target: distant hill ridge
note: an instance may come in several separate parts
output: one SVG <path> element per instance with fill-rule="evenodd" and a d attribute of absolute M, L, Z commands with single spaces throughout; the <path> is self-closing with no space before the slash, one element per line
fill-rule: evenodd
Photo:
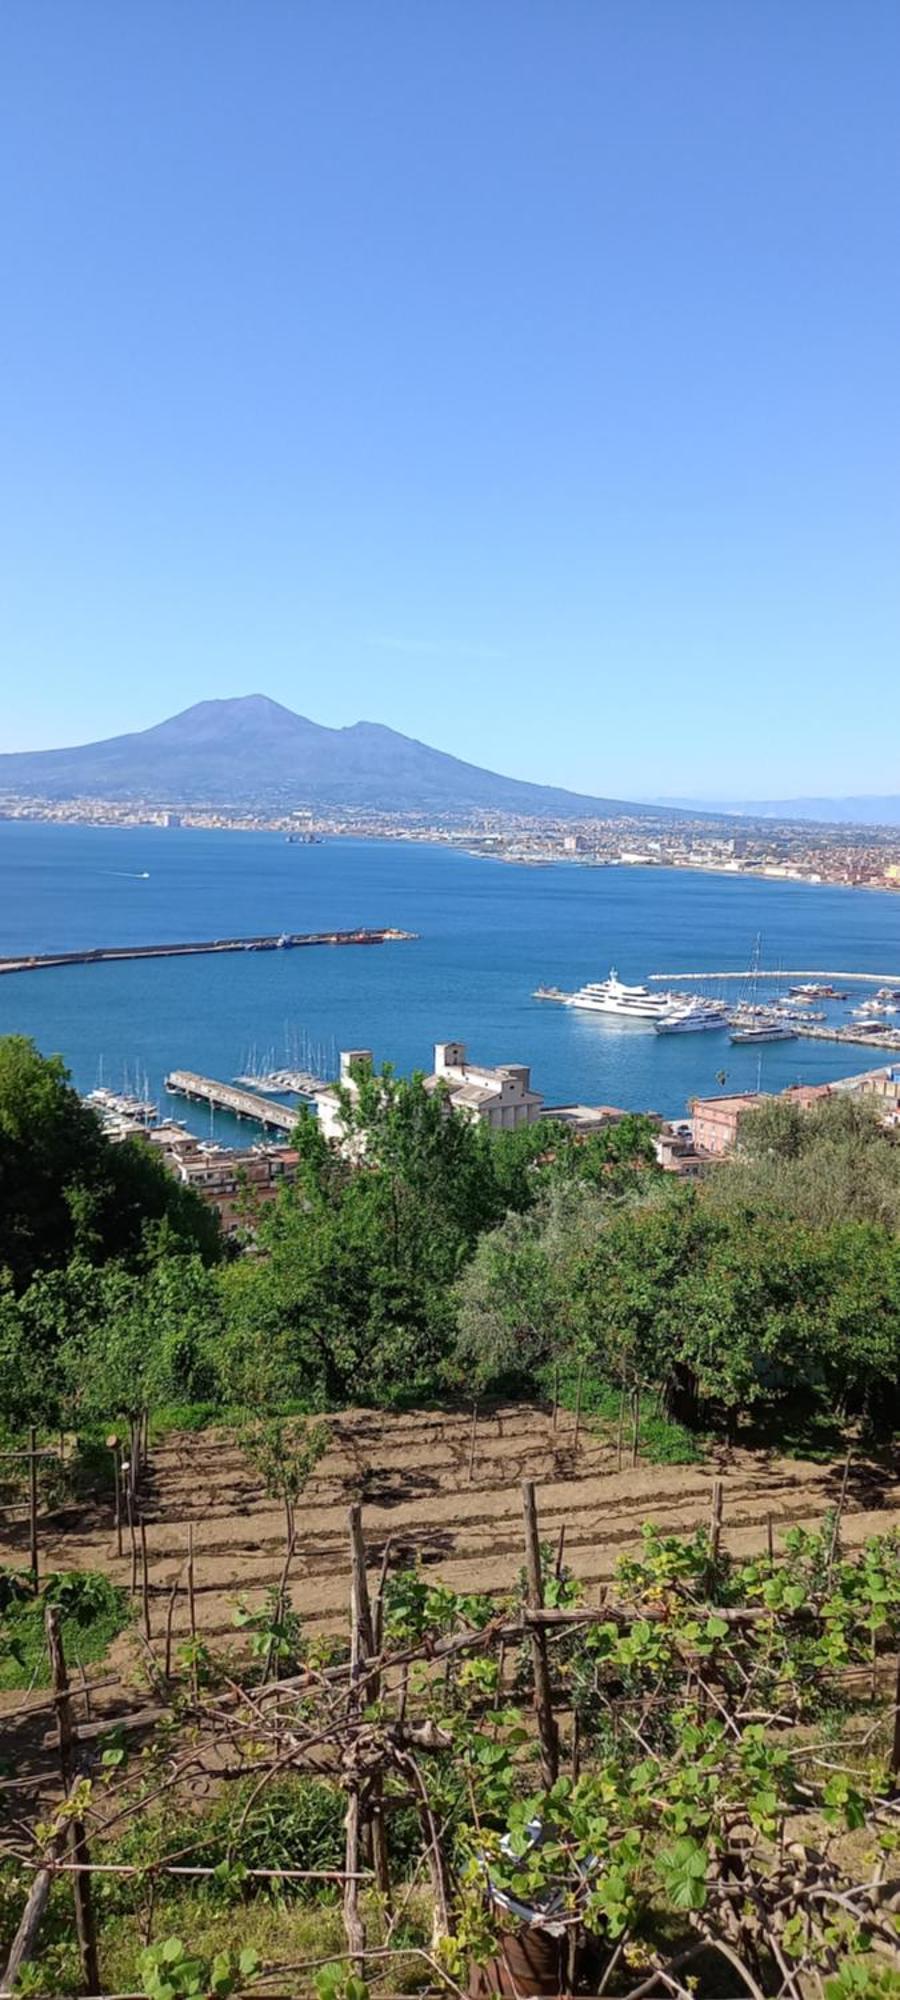
<path fill-rule="evenodd" d="M 146 730 L 75 748 L 0 754 L 0 794 L 64 800 L 82 796 L 112 801 L 139 799 L 167 805 L 307 806 L 439 814 L 481 809 L 566 817 L 625 813 L 657 819 L 678 814 L 509 778 L 466 762 L 378 724 L 362 721 L 337 730 L 319 724 L 258 693 L 246 697 L 201 702 Z"/>
<path fill-rule="evenodd" d="M 656 802 L 661 808 L 673 807 L 698 815 L 720 814 L 760 821 L 773 820 L 819 824 L 883 827 L 900 825 L 900 794 L 886 795 L 871 794 L 842 797 L 798 797 L 790 799 L 759 801 L 702 801 L 685 798 L 663 799 Z"/>

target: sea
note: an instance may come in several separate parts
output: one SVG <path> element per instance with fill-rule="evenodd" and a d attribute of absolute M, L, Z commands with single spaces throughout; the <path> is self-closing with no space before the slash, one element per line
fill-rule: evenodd
<path fill-rule="evenodd" d="M 319 846 L 292 845 L 279 834 L 172 828 L 105 828 L 12 821 L 0 823 L 0 956 L 114 945 L 389 925 L 417 933 L 415 941 L 370 948 L 318 948 L 51 969 L 0 977 L 0 1032 L 30 1035 L 42 1051 L 62 1054 L 78 1087 L 144 1088 L 194 1130 L 229 1144 L 252 1134 L 226 1115 L 163 1098 L 164 1077 L 177 1067 L 222 1079 L 292 1063 L 333 1075 L 339 1049 L 366 1049 L 404 1073 L 431 1069 L 434 1042 L 461 1039 L 475 1060 L 531 1064 L 533 1085 L 549 1104 L 602 1103 L 683 1116 L 691 1095 L 829 1080 L 891 1060 L 887 1052 L 802 1039 L 759 1047 L 734 1047 L 723 1032 L 669 1037 L 535 999 L 539 983 L 569 990 L 616 970 L 630 984 L 664 973 L 707 972 L 706 991 L 738 998 L 739 985 L 717 986 L 712 974 L 749 968 L 756 946 L 767 969 L 873 972 L 900 981 L 900 894 L 669 869 L 562 863 L 535 868 L 410 841 L 327 839 Z"/>

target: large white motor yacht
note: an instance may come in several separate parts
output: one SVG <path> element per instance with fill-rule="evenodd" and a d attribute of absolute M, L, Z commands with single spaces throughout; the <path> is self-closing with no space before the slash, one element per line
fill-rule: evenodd
<path fill-rule="evenodd" d="M 659 1020 L 671 1006 L 671 997 L 667 994 L 654 995 L 643 985 L 629 986 L 619 980 L 617 972 L 614 967 L 606 981 L 586 984 L 568 998 L 566 1004 L 577 1009 L 653 1024 Z"/>
<path fill-rule="evenodd" d="M 671 1003 L 663 1014 L 653 1022 L 657 1034 L 670 1034 L 694 1032 L 727 1028 L 728 1018 L 724 1005 L 719 1002 L 698 997 L 680 1002 Z"/>

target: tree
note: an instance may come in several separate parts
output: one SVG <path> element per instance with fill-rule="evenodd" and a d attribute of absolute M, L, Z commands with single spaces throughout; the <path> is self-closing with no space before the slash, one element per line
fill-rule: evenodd
<path fill-rule="evenodd" d="M 209 1262 L 222 1254 L 217 1220 L 194 1193 L 175 1181 L 151 1147 L 139 1139 L 116 1145 L 105 1136 L 93 1111 L 79 1097 L 59 1056 L 43 1057 L 26 1037 L 0 1037 L 0 1269 L 9 1270 L 15 1291 L 22 1292 L 37 1273 L 67 1265 L 73 1257 L 96 1264 L 115 1257 L 144 1265 L 173 1244 L 195 1249 Z"/>
<path fill-rule="evenodd" d="M 536 1208 L 524 1215 L 509 1214 L 498 1228 L 482 1237 L 456 1291 L 458 1330 L 454 1358 L 454 1374 L 483 1388 L 505 1376 L 533 1378 L 548 1361 L 567 1359 L 573 1354 L 584 1325 L 584 1276 L 605 1211 L 595 1192 L 577 1183 L 558 1183 L 545 1192 Z"/>

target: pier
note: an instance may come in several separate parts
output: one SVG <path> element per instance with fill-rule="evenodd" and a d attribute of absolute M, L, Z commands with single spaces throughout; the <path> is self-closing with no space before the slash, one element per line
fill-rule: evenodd
<path fill-rule="evenodd" d="M 414 941 L 417 934 L 389 927 L 378 929 L 363 929 L 309 933 L 283 933 L 278 935 L 113 947 L 102 947 L 59 953 L 36 954 L 0 959 L 0 975 L 59 967 L 244 952 L 256 952 L 328 946 L 377 945 L 398 941 Z"/>
<path fill-rule="evenodd" d="M 873 1048 L 884 1049 L 900 1055 L 900 1029 L 880 1026 L 873 1032 L 867 1032 L 848 1026 L 833 1027 L 804 1022 L 796 1018 L 792 1023 L 797 1034 L 807 1038 Z"/>
<path fill-rule="evenodd" d="M 667 982 L 692 983 L 730 980 L 748 983 L 766 979 L 784 982 L 788 980 L 847 981 L 880 985 L 900 985 L 900 972 L 882 972 L 799 970 L 784 969 L 768 970 L 745 967 L 739 970 L 689 972 L 685 971 L 648 974 L 650 982 Z"/>
<path fill-rule="evenodd" d="M 165 1078 L 165 1089 L 170 1094 L 182 1096 L 192 1102 L 204 1102 L 237 1118 L 254 1122 L 264 1128 L 290 1134 L 297 1127 L 298 1109 L 285 1106 L 245 1089 L 184 1070 L 174 1070 Z"/>

